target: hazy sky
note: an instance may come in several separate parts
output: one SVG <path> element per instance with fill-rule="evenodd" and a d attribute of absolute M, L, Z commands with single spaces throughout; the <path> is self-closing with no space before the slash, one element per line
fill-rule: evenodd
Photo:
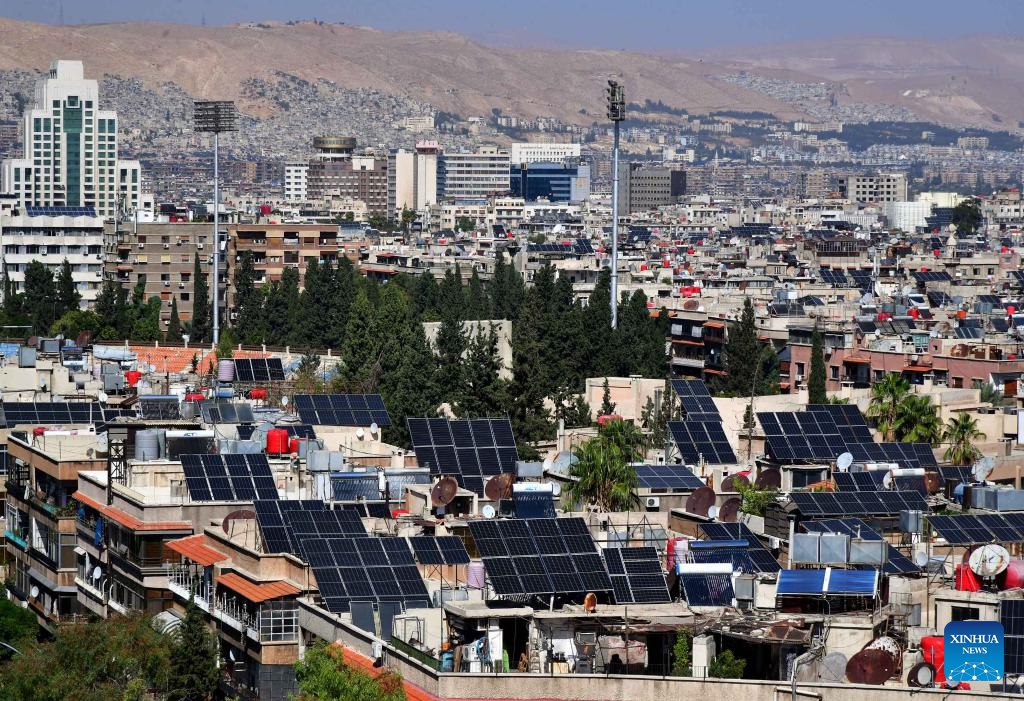
<path fill-rule="evenodd" d="M 659 51 L 676 50 L 870 34 L 943 37 L 998 31 L 1019 31 L 1024 14 L 1023 0 L 859 0 L 834 4 L 817 0 L 587 0 L 514 0 L 508 3 L 491 0 L 188 0 L 6 0 L 0 6 L 0 16 L 57 24 L 62 10 L 65 24 L 138 20 L 156 20 L 198 24 L 204 19 L 209 25 L 261 20 L 317 19 L 364 25 L 390 30 L 444 30 L 457 32 L 482 41 L 502 44 L 618 48 Z"/>

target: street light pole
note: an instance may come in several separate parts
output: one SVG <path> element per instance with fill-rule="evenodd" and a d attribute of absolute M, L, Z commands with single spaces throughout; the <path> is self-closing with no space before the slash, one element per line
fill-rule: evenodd
<path fill-rule="evenodd" d="M 618 242 L 619 176 L 618 172 L 620 129 L 620 122 L 624 120 L 625 112 L 624 90 L 622 86 L 614 80 L 609 80 L 606 90 L 607 104 L 607 116 L 613 123 L 612 201 L 612 253 L 611 276 L 611 329 L 617 329 L 618 287 Z"/>
<path fill-rule="evenodd" d="M 236 131 L 237 110 L 233 101 L 203 101 L 194 103 L 194 116 L 196 132 L 213 133 L 214 163 L 213 270 L 213 281 L 212 340 L 214 344 L 218 343 L 220 327 L 220 299 L 219 278 L 220 256 L 219 219 L 219 136 L 220 132 Z"/>

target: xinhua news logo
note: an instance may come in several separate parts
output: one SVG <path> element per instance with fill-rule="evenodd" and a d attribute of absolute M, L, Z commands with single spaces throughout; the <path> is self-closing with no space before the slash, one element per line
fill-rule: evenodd
<path fill-rule="evenodd" d="M 946 624 L 944 631 L 944 672 L 947 679 L 954 682 L 996 682 L 1002 679 L 1004 668 L 1004 632 L 1001 623 L 989 621 L 959 621 Z"/>

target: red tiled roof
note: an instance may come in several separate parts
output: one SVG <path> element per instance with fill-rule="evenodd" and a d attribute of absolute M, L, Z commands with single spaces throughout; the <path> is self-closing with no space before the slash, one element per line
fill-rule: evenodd
<path fill-rule="evenodd" d="M 903 368 L 903 372 L 930 372 L 934 369 L 930 366 L 916 365 L 908 365 Z"/>
<path fill-rule="evenodd" d="M 284 581 L 277 581 L 261 583 L 254 583 L 234 573 L 228 573 L 218 576 L 217 582 L 241 595 L 251 602 L 258 603 L 272 599 L 299 594 L 300 590 L 296 587 Z"/>
<path fill-rule="evenodd" d="M 203 534 L 198 534 L 164 543 L 166 547 L 205 567 L 229 559 L 229 557 L 216 550 L 205 545 Z"/>
<path fill-rule="evenodd" d="M 198 356 L 199 360 L 198 368 L 200 372 L 205 372 L 211 362 L 216 363 L 216 356 L 214 351 L 202 347 L 188 348 L 141 346 L 132 344 L 129 349 L 136 354 L 139 361 L 144 362 L 155 367 L 157 372 L 165 372 L 177 373 L 189 371 L 194 356 Z M 249 350 L 233 350 L 233 358 L 262 358 L 271 357 L 271 353 Z"/>
<path fill-rule="evenodd" d="M 871 360 L 867 358 L 860 357 L 854 356 L 848 356 L 841 361 L 844 363 L 849 363 L 870 364 Z"/>
<path fill-rule="evenodd" d="M 186 521 L 166 522 L 144 522 L 118 508 L 101 504 L 77 490 L 72 496 L 78 501 L 94 509 L 107 518 L 133 531 L 192 531 L 192 524 Z"/>
<path fill-rule="evenodd" d="M 712 321 L 708 321 L 703 324 L 704 327 L 717 328 L 725 328 L 725 324 L 721 322 Z"/>

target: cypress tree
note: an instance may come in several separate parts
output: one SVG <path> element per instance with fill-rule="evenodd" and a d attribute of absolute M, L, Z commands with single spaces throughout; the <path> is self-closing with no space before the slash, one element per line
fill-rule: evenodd
<path fill-rule="evenodd" d="M 393 424 L 384 430 L 384 439 L 393 444 L 411 448 L 406 422 L 409 417 L 435 417 L 441 400 L 436 378 L 436 359 L 426 337 L 422 324 L 409 303 L 403 296 L 404 318 L 386 338 L 381 353 L 381 363 L 382 373 L 378 389 L 388 409 Z"/>
<path fill-rule="evenodd" d="M 78 311 L 81 299 L 81 295 L 73 278 L 71 265 L 67 258 L 65 258 L 56 279 L 57 311 L 56 315 L 58 318 L 68 311 Z"/>
<path fill-rule="evenodd" d="M 360 290 L 352 306 L 345 334 L 346 341 L 342 349 L 343 371 L 339 376 L 344 386 L 335 389 L 345 389 L 351 392 L 366 393 L 372 391 L 376 384 L 377 368 L 381 337 L 375 321 L 374 311 L 367 297 L 365 290 Z"/>
<path fill-rule="evenodd" d="M 168 699 L 172 701 L 204 701 L 213 697 L 218 685 L 217 654 L 216 643 L 205 622 L 205 616 L 195 603 L 193 597 L 186 606 L 186 614 L 180 626 L 177 630 L 173 648 L 171 652 L 168 686 L 169 690 Z"/>
<path fill-rule="evenodd" d="M 170 316 L 169 323 L 167 328 L 166 337 L 167 341 L 175 342 L 181 340 L 182 332 L 177 303 L 177 296 L 172 296 Z"/>
<path fill-rule="evenodd" d="M 280 319 L 272 319 L 270 323 L 279 324 L 280 332 L 274 341 L 279 344 L 294 344 L 300 341 L 297 337 L 300 329 L 297 324 L 301 314 L 301 295 L 299 287 L 299 272 L 297 268 L 288 267 L 283 271 L 280 286 L 280 297 L 282 301 L 283 311 Z"/>
<path fill-rule="evenodd" d="M 205 342 L 211 340 L 211 312 L 209 290 L 207 276 L 202 270 L 200 263 L 200 256 L 196 255 L 193 276 L 193 308 L 191 322 L 191 340 L 195 342 Z"/>
<path fill-rule="evenodd" d="M 24 294 L 24 307 L 33 328 L 33 333 L 39 335 L 46 335 L 56 317 L 56 306 L 54 281 L 52 272 L 43 263 L 34 260 L 28 264 L 25 271 Z"/>
<path fill-rule="evenodd" d="M 507 406 L 507 383 L 500 377 L 501 361 L 498 352 L 498 339 L 493 327 L 489 325 L 479 327 L 476 334 L 469 342 L 465 360 L 462 366 L 461 384 L 453 406 L 454 413 L 458 416 L 467 418 L 496 416 L 505 413 Z"/>
<path fill-rule="evenodd" d="M 474 266 L 466 291 L 465 316 L 466 320 L 481 320 L 489 318 L 489 304 L 484 291 L 482 282 Z"/>
<path fill-rule="evenodd" d="M 744 299 L 744 305 L 740 321 L 730 328 L 725 350 L 725 364 L 728 374 L 727 387 L 734 396 L 748 396 L 752 393 L 755 370 L 760 359 L 753 305 L 749 297 Z"/>
<path fill-rule="evenodd" d="M 826 376 L 822 335 L 816 323 L 812 336 L 810 367 L 810 373 L 808 379 L 808 404 L 822 404 L 827 403 L 826 384 Z"/>
<path fill-rule="evenodd" d="M 257 344 L 264 341 L 263 293 L 255 286 L 256 273 L 252 253 L 247 251 L 242 254 L 240 263 L 235 275 L 235 310 L 237 314 L 237 319 L 233 325 L 235 335 L 242 344 Z"/>
<path fill-rule="evenodd" d="M 416 317 L 426 321 L 435 321 L 439 319 L 439 289 L 436 279 L 429 270 L 419 277 L 415 285 L 415 293 L 412 298 L 413 302 L 413 311 Z"/>
<path fill-rule="evenodd" d="M 546 304 L 535 288 L 526 291 L 523 307 L 513 328 L 513 377 L 511 389 L 510 417 L 516 437 L 521 441 L 519 454 L 530 460 L 537 452 L 524 443 L 549 438 L 553 428 L 548 411 L 544 404 L 545 394 L 542 388 L 546 371 L 542 364 L 542 351 L 544 340 L 540 332 Z"/>

